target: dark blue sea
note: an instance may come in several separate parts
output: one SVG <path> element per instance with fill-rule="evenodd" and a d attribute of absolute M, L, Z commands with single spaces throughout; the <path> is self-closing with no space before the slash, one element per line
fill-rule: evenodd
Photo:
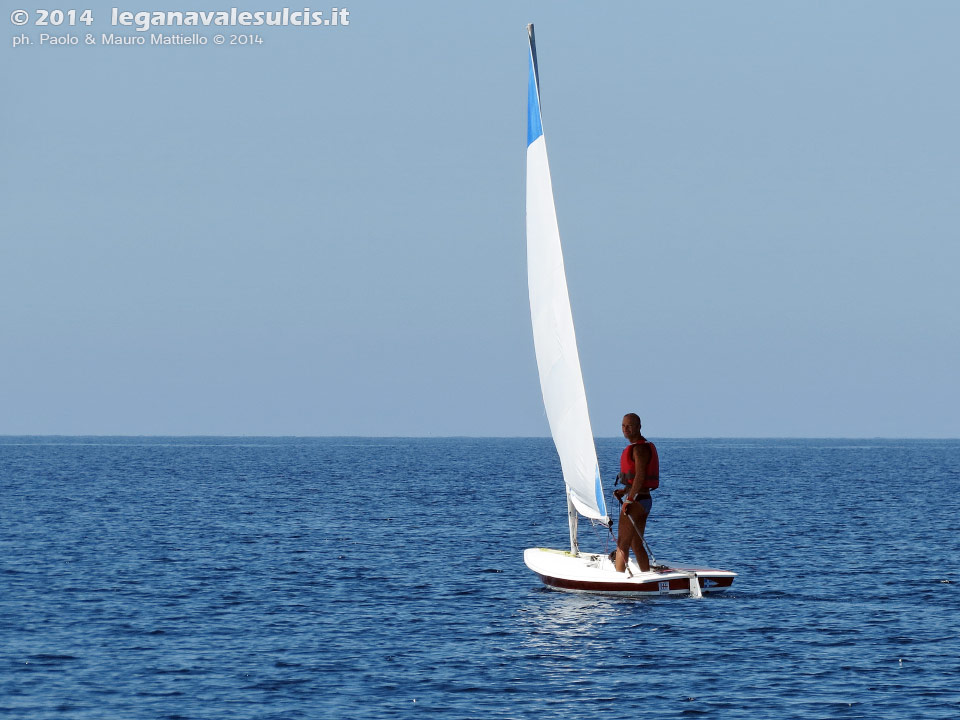
<path fill-rule="evenodd" d="M 658 559 L 711 564 L 740 573 L 730 593 L 718 596 L 632 600 L 566 594 L 545 589 L 521 561 L 524 547 L 567 545 L 566 511 L 555 451 L 549 439 L 6 438 L 0 438 L 0 718 L 156 719 L 455 718 L 958 718 L 960 713 L 960 441 L 830 440 L 657 440 L 663 470 L 647 534 Z M 597 442 L 609 497 L 623 440 Z M 581 547 L 608 552 L 614 546 L 603 529 L 581 525 Z"/>

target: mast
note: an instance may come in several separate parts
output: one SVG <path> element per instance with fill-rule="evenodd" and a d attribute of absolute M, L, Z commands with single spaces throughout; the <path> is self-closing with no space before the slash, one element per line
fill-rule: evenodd
<path fill-rule="evenodd" d="M 571 550 L 570 551 L 572 555 L 579 555 L 578 537 L 577 535 L 578 529 L 578 514 L 568 491 L 567 496 L 568 519 Z"/>

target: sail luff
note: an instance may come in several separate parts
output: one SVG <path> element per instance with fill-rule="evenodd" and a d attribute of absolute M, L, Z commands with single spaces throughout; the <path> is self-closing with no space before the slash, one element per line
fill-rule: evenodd
<path fill-rule="evenodd" d="M 570 305 L 540 110 L 539 80 L 533 26 L 528 24 L 530 47 L 530 64 L 528 98 L 528 131 L 526 197 L 528 280 L 534 340 L 545 410 L 559 456 L 569 498 L 579 514 L 608 523 L 592 430 L 590 424 Z"/>

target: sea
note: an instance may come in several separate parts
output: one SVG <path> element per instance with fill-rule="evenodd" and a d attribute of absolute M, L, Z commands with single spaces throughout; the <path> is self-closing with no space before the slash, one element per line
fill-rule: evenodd
<path fill-rule="evenodd" d="M 572 594 L 546 589 L 521 560 L 525 547 L 568 547 L 566 507 L 556 452 L 550 439 L 403 438 L 3 437 L 0 441 L 0 718 L 221 719 L 380 718 L 870 718 L 960 718 L 960 440 L 656 439 L 663 469 L 646 535 L 658 560 L 707 564 L 739 573 L 732 588 L 721 596 L 630 599 Z M 624 440 L 597 441 L 608 500 Z M 608 552 L 615 547 L 607 530 L 581 521 L 580 544 L 584 550 Z"/>

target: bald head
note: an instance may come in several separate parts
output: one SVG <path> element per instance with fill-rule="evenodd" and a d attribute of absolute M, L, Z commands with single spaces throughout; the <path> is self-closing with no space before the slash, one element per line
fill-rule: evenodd
<path fill-rule="evenodd" d="M 638 415 L 634 413 L 629 413 L 624 416 L 622 423 L 622 431 L 625 438 L 633 442 L 640 437 L 641 425 L 641 421 Z"/>

